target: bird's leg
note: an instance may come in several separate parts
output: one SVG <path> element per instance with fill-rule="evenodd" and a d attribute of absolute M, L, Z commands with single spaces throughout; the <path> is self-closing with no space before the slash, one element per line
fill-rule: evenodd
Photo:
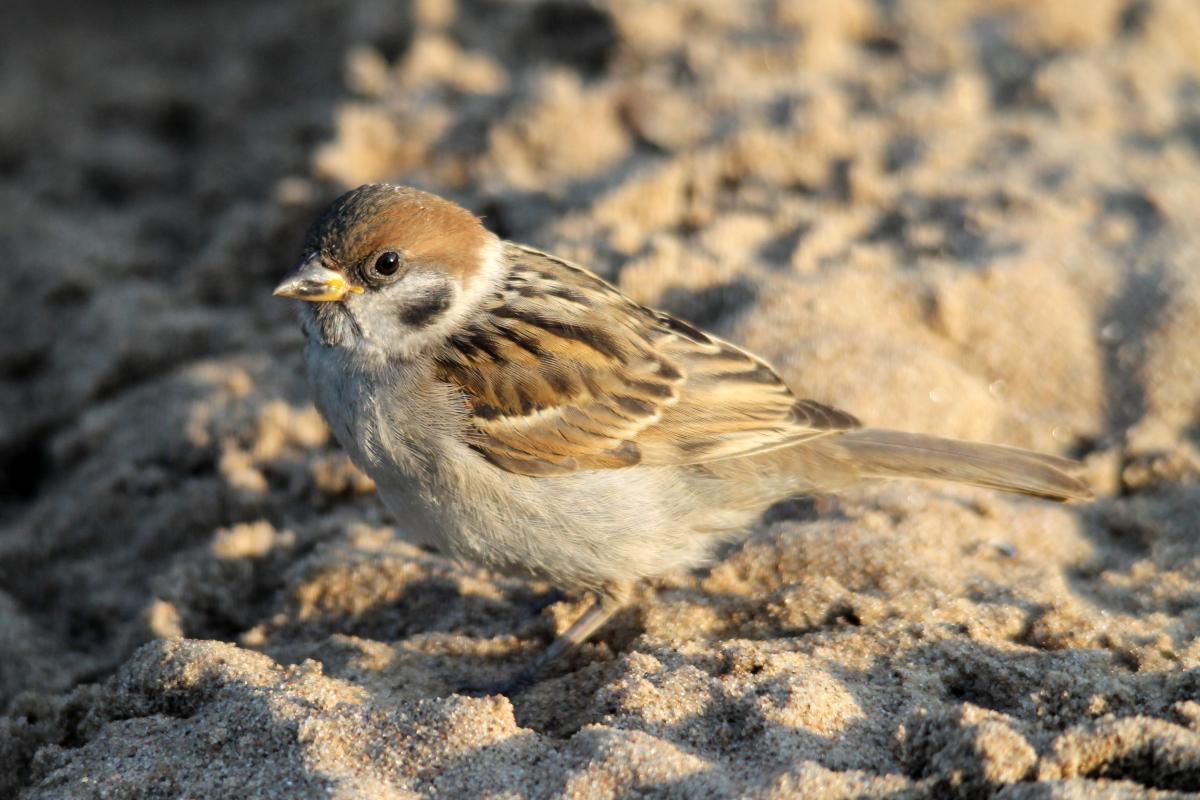
<path fill-rule="evenodd" d="M 631 592 L 631 585 L 623 582 L 604 587 L 596 596 L 586 611 L 523 669 L 509 681 L 486 692 L 475 690 L 469 693 L 503 694 L 508 695 L 520 693 L 532 685 L 543 672 L 559 659 L 587 640 L 599 629 L 621 608 L 625 605 Z"/>

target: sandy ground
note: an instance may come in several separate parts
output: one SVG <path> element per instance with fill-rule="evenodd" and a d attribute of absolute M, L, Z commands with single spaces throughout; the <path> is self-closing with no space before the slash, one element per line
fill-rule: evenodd
<path fill-rule="evenodd" d="M 168 4 L 137 1 L 76 8 L 11 2 L 0 46 L 0 232 L 6 305 L 0 317 L 0 797 L 373 797 L 890 796 L 1120 797 L 1200 791 L 1200 5 L 1192 0 L 615 1 L 604 6 L 471 0 Z M 293 308 L 269 297 L 315 211 L 345 187 L 380 178 L 414 183 L 466 202 L 497 232 L 589 264 L 638 299 L 676 312 L 771 357 L 799 394 L 844 407 L 871 423 L 1040 448 L 1083 458 L 1100 499 L 1072 508 L 950 487 L 896 483 L 781 505 L 711 572 L 665 578 L 546 681 L 519 697 L 465 698 L 454 689 L 506 675 L 581 611 L 581 599 L 487 574 L 409 545 L 307 403 Z"/>

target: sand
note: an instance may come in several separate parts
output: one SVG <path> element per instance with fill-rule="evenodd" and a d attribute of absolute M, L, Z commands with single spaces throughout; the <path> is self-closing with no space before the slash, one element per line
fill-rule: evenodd
<path fill-rule="evenodd" d="M 614 0 L 604 5 L 436 0 L 240 4 L 102 4 L 70 10 L 11 2 L 0 44 L 0 224 L 7 304 L 0 318 L 0 797 L 918 797 L 1136 797 L 1200 791 L 1200 9 L 1193 0 L 847 0 L 839 3 Z M 782 504 L 709 571 L 657 580 L 599 636 L 524 695 L 470 698 L 455 690 L 506 676 L 581 612 L 584 599 L 485 572 L 413 546 L 337 447 L 307 400 L 294 309 L 270 296 L 315 212 L 344 188 L 375 179 L 413 183 L 465 202 L 496 232 L 588 264 L 640 301 L 666 308 L 770 357 L 797 391 L 881 425 L 1032 447 L 1082 458 L 1099 499 L 1072 507 L 935 484 L 893 483 Z"/>

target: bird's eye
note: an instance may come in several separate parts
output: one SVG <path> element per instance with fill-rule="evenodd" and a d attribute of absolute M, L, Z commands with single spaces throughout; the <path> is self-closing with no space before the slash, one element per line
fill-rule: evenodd
<path fill-rule="evenodd" d="M 388 251 L 378 256 L 374 265 L 374 271 L 378 274 L 385 277 L 394 275 L 399 269 L 402 263 L 402 258 L 399 253 L 392 251 Z"/>

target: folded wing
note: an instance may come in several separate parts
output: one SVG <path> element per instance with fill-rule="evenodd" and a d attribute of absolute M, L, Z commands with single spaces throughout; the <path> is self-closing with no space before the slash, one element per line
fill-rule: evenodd
<path fill-rule="evenodd" d="M 648 465 L 693 464 L 762 452 L 860 425 L 853 416 L 813 401 L 796 399 L 774 370 L 758 358 L 670 316 L 637 305 L 588 271 L 535 250 L 511 245 L 512 268 L 504 288 L 436 357 L 437 377 L 463 394 L 469 418 L 471 446 L 499 467 L 515 473 L 536 476 L 562 475 L 582 470 Z"/>

